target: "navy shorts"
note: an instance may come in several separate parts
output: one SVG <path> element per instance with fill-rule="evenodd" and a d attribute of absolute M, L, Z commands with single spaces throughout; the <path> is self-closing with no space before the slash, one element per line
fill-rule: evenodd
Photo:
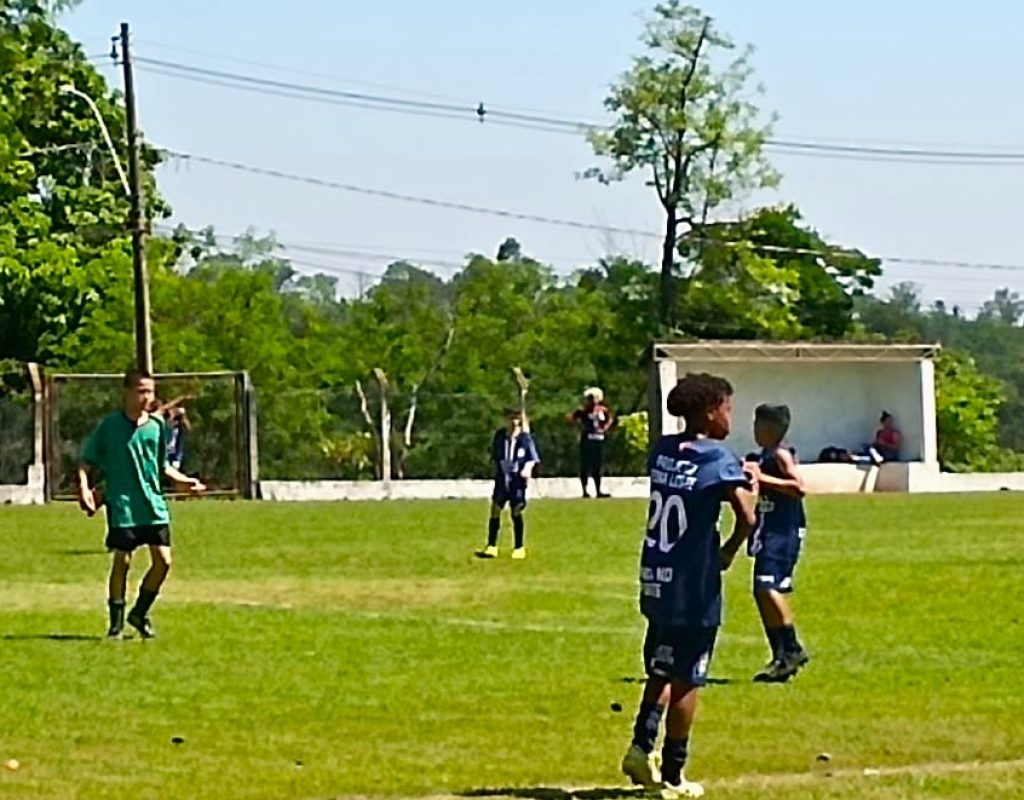
<path fill-rule="evenodd" d="M 651 677 L 658 677 L 682 682 L 692 686 L 704 686 L 707 682 L 708 671 L 718 632 L 718 627 L 663 626 L 649 620 L 643 650 L 646 674 Z"/>
<path fill-rule="evenodd" d="M 788 594 L 793 591 L 795 569 L 801 552 L 804 530 L 792 535 L 776 538 L 767 538 L 760 549 L 754 554 L 753 587 L 754 592 L 770 590 L 782 594 Z"/>
<path fill-rule="evenodd" d="M 519 481 L 506 484 L 503 479 L 495 482 L 492 498 L 493 503 L 501 509 L 509 504 L 513 511 L 521 510 L 525 508 L 527 504 L 526 494 L 527 490 L 526 483 Z"/>
<path fill-rule="evenodd" d="M 140 546 L 171 546 L 171 532 L 167 523 L 166 524 L 152 525 L 128 527 L 113 527 L 108 529 L 105 545 L 108 550 L 116 550 L 130 553 Z"/>

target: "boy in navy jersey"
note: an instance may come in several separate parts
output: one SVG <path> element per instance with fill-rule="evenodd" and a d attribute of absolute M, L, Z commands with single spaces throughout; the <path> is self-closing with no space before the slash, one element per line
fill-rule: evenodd
<path fill-rule="evenodd" d="M 722 599 L 722 570 L 727 569 L 756 522 L 754 493 L 757 485 L 745 471 L 738 457 L 722 443 L 731 430 L 732 388 L 726 380 L 706 374 L 688 374 L 669 393 L 666 411 L 685 420 L 685 433 L 660 437 L 649 458 L 651 497 L 640 567 L 640 610 L 649 622 L 643 652 L 648 681 L 635 723 L 632 742 L 623 760 L 622 771 L 636 784 L 659 790 L 665 799 L 703 796 L 703 787 L 683 777 L 690 732 L 696 711 L 698 688 L 706 683 L 708 667 L 721 621 Z M 718 526 L 721 504 L 730 503 L 737 517 L 732 537 L 722 546 Z M 660 771 L 653 756 L 661 719 L 668 708 Z"/>
<path fill-rule="evenodd" d="M 491 446 L 491 458 L 495 465 L 495 479 L 491 502 L 487 544 L 484 549 L 476 553 L 477 557 L 485 559 L 497 558 L 498 552 L 497 544 L 500 531 L 502 509 L 509 504 L 513 526 L 514 544 L 511 557 L 516 560 L 526 559 L 524 513 L 527 503 L 526 495 L 529 481 L 541 460 L 533 436 L 525 429 L 523 411 L 511 408 L 506 411 L 507 426 L 495 432 Z"/>
<path fill-rule="evenodd" d="M 754 679 L 759 682 L 785 682 L 809 661 L 808 656 L 798 640 L 793 620 L 793 613 L 786 598 L 793 590 L 793 578 L 806 528 L 803 500 L 805 490 L 793 451 L 782 444 L 791 422 L 790 408 L 782 405 L 761 405 L 755 411 L 754 434 L 761 453 L 748 457 L 747 467 L 759 477 L 758 523 L 749 545 L 749 552 L 754 558 L 754 594 L 772 653 L 771 662 Z"/>

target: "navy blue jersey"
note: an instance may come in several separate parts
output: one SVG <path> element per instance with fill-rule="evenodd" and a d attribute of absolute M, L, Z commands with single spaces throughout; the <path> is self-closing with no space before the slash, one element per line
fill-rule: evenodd
<path fill-rule="evenodd" d="M 531 462 L 540 462 L 540 457 L 532 435 L 526 432 L 521 432 L 511 437 L 506 429 L 499 429 L 495 434 L 492 441 L 492 456 L 496 469 L 495 478 L 496 482 L 501 482 L 507 487 L 523 481 L 522 472 L 526 465 Z"/>
<path fill-rule="evenodd" d="M 758 523 L 749 545 L 749 553 L 754 556 L 763 549 L 775 545 L 786 546 L 800 540 L 806 527 L 806 519 L 803 500 L 762 485 L 760 489 L 757 510 Z M 780 479 L 786 478 L 779 466 L 777 456 L 778 448 L 766 448 L 759 454 L 758 463 L 763 474 Z M 791 453 L 795 456 L 795 452 L 790 449 Z"/>
<path fill-rule="evenodd" d="M 685 440 L 682 435 L 661 436 L 649 458 L 651 493 L 645 542 L 642 549 L 640 610 L 646 618 L 661 625 L 714 627 L 721 624 L 721 585 L 719 514 L 730 488 L 751 486 L 739 459 L 727 446 L 716 440 Z"/>

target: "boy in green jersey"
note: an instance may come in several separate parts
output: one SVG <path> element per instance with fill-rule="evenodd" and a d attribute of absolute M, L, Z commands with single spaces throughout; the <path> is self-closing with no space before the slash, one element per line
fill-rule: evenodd
<path fill-rule="evenodd" d="M 144 639 L 155 636 L 148 614 L 168 573 L 171 563 L 170 516 L 161 484 L 165 475 L 179 491 L 198 494 L 206 489 L 198 479 L 187 476 L 168 464 L 165 421 L 148 411 L 155 399 L 155 381 L 150 374 L 133 370 L 124 375 L 123 409 L 103 417 L 85 443 L 78 475 L 78 494 L 80 507 L 91 517 L 101 504 L 106 506 L 108 530 L 105 546 L 113 553 L 108 599 L 110 622 L 108 636 L 118 638 L 124 627 L 127 576 L 133 552 L 139 546 L 149 546 L 151 565 L 142 581 L 135 605 L 127 615 L 127 621 Z M 96 485 L 101 478 L 104 485 L 102 495 Z"/>

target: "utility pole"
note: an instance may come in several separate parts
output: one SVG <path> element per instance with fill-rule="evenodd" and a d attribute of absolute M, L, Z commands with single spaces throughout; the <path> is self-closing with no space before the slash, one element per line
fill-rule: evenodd
<path fill-rule="evenodd" d="M 129 160 L 128 173 L 130 188 L 130 204 L 129 226 L 132 238 L 135 312 L 136 365 L 139 370 L 152 374 L 153 370 L 148 279 L 145 250 L 146 220 L 140 164 L 136 100 L 132 61 L 131 61 L 128 23 L 122 23 L 120 27 L 121 58 L 123 68 Z"/>

